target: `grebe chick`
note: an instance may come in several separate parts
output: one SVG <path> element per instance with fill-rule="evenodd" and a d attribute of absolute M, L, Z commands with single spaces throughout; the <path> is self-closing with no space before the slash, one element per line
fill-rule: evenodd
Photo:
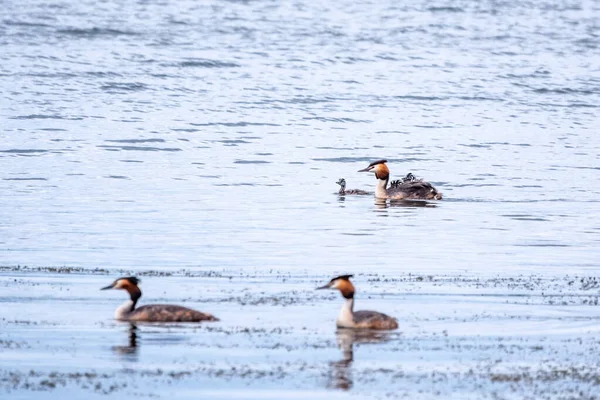
<path fill-rule="evenodd" d="M 407 174 L 407 175 L 400 180 L 395 180 L 390 182 L 390 188 L 393 188 L 398 187 L 402 184 L 411 182 L 422 181 L 422 179 L 417 178 L 414 174 L 410 173 Z"/>
<path fill-rule="evenodd" d="M 140 281 L 135 277 L 124 277 L 115 280 L 112 284 L 101 289 L 101 290 L 116 289 L 126 290 L 131 298 L 115 310 L 115 319 L 122 321 L 141 322 L 188 322 L 211 321 L 219 321 L 213 315 L 201 312 L 181 306 L 160 304 L 146 305 L 135 309 L 137 302 L 142 295 L 141 291 L 138 286 Z"/>
<path fill-rule="evenodd" d="M 316 289 L 336 289 L 340 291 L 345 300 L 336 322 L 338 328 L 364 329 L 387 330 L 398 329 L 398 324 L 396 319 L 385 314 L 373 311 L 353 311 L 355 289 L 349 279 L 354 275 L 343 275 L 331 279 L 329 283 Z"/>
<path fill-rule="evenodd" d="M 371 163 L 368 167 L 357 172 L 374 172 L 378 181 L 375 193 L 375 198 L 390 199 L 407 199 L 438 200 L 442 200 L 442 194 L 437 191 L 431 184 L 420 179 L 416 179 L 412 174 L 407 175 L 402 181 L 394 181 L 392 186 L 387 187 L 389 179 L 389 170 L 386 164 L 388 160 L 379 160 Z"/>
<path fill-rule="evenodd" d="M 367 195 L 371 193 L 362 190 L 356 189 L 354 189 L 346 190 L 346 182 L 344 178 L 340 178 L 336 183 L 341 186 L 340 187 L 338 194 L 342 196 L 345 195 Z"/>

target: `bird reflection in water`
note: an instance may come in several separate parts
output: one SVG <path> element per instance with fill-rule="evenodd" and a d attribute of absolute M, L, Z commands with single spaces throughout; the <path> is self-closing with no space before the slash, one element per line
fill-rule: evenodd
<path fill-rule="evenodd" d="M 374 344 L 386 342 L 390 340 L 390 335 L 386 332 L 366 330 L 344 329 L 338 329 L 336 332 L 336 340 L 339 348 L 341 349 L 343 357 L 341 360 L 330 363 L 331 370 L 329 387 L 346 391 L 352 388 L 353 384 L 351 367 L 354 360 L 354 344 Z"/>
<path fill-rule="evenodd" d="M 138 348 L 137 341 L 137 328 L 136 324 L 130 323 L 128 330 L 128 344 L 126 345 L 113 346 L 112 349 L 116 354 L 133 360 L 137 359 Z"/>
<path fill-rule="evenodd" d="M 390 200 L 375 198 L 375 205 L 377 209 L 384 209 L 394 207 L 407 207 L 412 208 L 423 207 L 434 208 L 438 206 L 435 203 L 421 200 Z"/>

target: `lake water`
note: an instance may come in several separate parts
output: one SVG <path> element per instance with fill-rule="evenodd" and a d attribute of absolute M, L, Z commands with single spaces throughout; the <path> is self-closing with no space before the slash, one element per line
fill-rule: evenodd
<path fill-rule="evenodd" d="M 322 5 L 306 1 L 8 1 L 0 9 L 0 303 L 0 390 L 15 398 L 122 396 L 197 398 L 296 398 L 337 396 L 387 398 L 592 398 L 600 389 L 600 366 L 597 361 L 600 314 L 597 307 L 600 242 L 600 4 L 596 1 L 464 1 L 445 2 L 342 1 Z M 180 302 L 220 316 L 222 322 L 194 327 L 125 326 L 112 321 L 113 311 L 125 295 L 97 291 L 119 275 L 141 275 L 144 302 Z M 335 332 L 334 322 L 341 300 L 337 294 L 311 291 L 339 273 L 355 273 L 358 308 L 370 307 L 397 316 L 402 328 L 395 334 L 364 338 Z M 374 176 L 356 172 L 379 158 L 386 158 L 394 180 L 410 172 L 433 183 L 445 196 L 441 202 L 377 204 L 371 196 L 337 196 L 337 178 L 345 177 L 349 187 L 374 191 Z M 347 342 L 356 344 L 353 357 L 348 356 Z"/>

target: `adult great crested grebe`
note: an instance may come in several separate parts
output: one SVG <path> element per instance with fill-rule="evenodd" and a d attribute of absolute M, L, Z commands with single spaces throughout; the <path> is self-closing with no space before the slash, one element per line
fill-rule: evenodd
<path fill-rule="evenodd" d="M 337 327 L 341 328 L 364 329 L 387 330 L 398 329 L 398 324 L 396 319 L 385 314 L 374 311 L 353 311 L 355 288 L 349 279 L 354 275 L 342 275 L 329 280 L 331 281 L 327 284 L 316 289 L 336 289 L 340 291 L 345 300 L 345 302 L 336 321 Z"/>
<path fill-rule="evenodd" d="M 389 170 L 386 164 L 388 160 L 379 160 L 371 163 L 368 167 L 357 172 L 374 172 L 378 181 L 375 193 L 375 197 L 383 199 L 403 199 L 412 200 L 416 199 L 429 200 L 442 200 L 442 195 L 431 184 L 422 180 L 414 178 L 412 174 L 409 175 L 401 181 L 394 181 L 392 186 L 387 187 L 389 180 Z"/>
<path fill-rule="evenodd" d="M 160 304 L 148 305 L 136 308 L 136 304 L 142 294 L 138 286 L 140 281 L 135 277 L 123 277 L 115 280 L 112 284 L 101 289 L 101 290 L 116 289 L 126 290 L 131 298 L 115 310 L 115 319 L 122 321 L 139 322 L 189 322 L 212 321 L 218 321 L 218 319 L 210 314 L 201 312 L 181 306 Z"/>

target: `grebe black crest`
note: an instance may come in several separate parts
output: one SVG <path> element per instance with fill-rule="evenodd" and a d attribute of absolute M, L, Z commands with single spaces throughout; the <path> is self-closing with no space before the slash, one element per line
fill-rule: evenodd
<path fill-rule="evenodd" d="M 396 319 L 385 314 L 374 311 L 353 311 L 355 289 L 350 279 L 354 275 L 342 275 L 331 279 L 329 283 L 316 289 L 335 289 L 340 291 L 345 300 L 336 322 L 338 328 L 363 329 L 388 330 L 398 329 L 398 324 Z"/>
<path fill-rule="evenodd" d="M 357 189 L 346 189 L 346 182 L 344 178 L 340 178 L 336 183 L 340 185 L 340 189 L 338 193 L 340 196 L 349 195 L 366 195 L 370 194 L 369 192 Z"/>
<path fill-rule="evenodd" d="M 140 282 L 136 277 L 123 277 L 115 280 L 112 284 L 101 289 L 102 290 L 117 289 L 126 290 L 131 298 L 115 310 L 115 319 L 123 321 L 138 322 L 189 322 L 212 321 L 219 321 L 212 314 L 204 313 L 188 308 L 175 305 L 165 305 L 161 304 L 147 305 L 137 308 L 136 307 L 137 302 L 142 295 L 142 293 L 138 286 Z"/>
<path fill-rule="evenodd" d="M 401 180 L 393 181 L 388 188 L 388 184 L 390 172 L 386 164 L 387 160 L 382 159 L 372 163 L 367 167 L 357 172 L 373 172 L 378 181 L 375 193 L 375 197 L 385 199 L 402 199 L 413 200 L 417 199 L 424 200 L 441 200 L 443 195 L 429 183 L 421 179 L 417 179 L 411 172 Z"/>

